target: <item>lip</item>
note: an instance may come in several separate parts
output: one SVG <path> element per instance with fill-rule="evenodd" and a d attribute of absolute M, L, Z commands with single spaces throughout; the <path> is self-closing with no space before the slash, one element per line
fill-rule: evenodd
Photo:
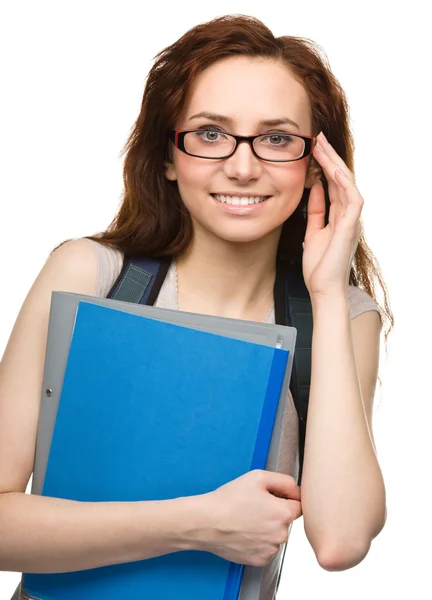
<path fill-rule="evenodd" d="M 216 195 L 227 196 L 248 197 L 270 197 L 270 195 L 269 194 L 265 195 L 265 194 L 249 192 L 250 193 L 240 192 L 218 192 L 214 193 L 211 193 L 212 196 Z"/>

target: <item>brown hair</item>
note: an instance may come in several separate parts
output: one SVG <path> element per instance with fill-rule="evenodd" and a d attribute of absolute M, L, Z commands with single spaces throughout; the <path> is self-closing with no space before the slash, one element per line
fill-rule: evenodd
<path fill-rule="evenodd" d="M 354 146 L 349 124 L 349 111 L 345 94 L 331 70 L 324 52 L 312 40 L 290 36 L 277 37 L 257 18 L 240 15 L 230 15 L 215 19 L 192 28 L 177 41 L 159 53 L 148 75 L 140 113 L 123 151 L 125 157 L 123 173 L 124 189 L 121 205 L 116 216 L 106 231 L 87 237 L 120 250 L 125 254 L 148 256 L 176 256 L 187 248 L 192 238 L 192 220 L 181 199 L 176 182 L 169 181 L 164 174 L 164 164 L 169 156 L 168 130 L 173 129 L 183 110 L 189 88 L 197 75 L 213 63 L 227 57 L 237 56 L 257 57 L 283 61 L 304 87 L 308 95 L 312 114 L 312 135 L 317 135 L 321 130 L 352 172 L 354 172 L 353 156 Z M 374 277 L 378 280 L 384 295 L 384 307 L 380 313 L 390 324 L 385 336 L 386 341 L 394 322 L 388 301 L 388 293 L 378 265 L 362 234 L 360 238 L 351 269 L 349 283 L 361 287 L 376 300 Z M 305 189 L 299 206 L 284 224 L 279 247 L 279 257 L 301 267 L 302 245 L 306 228 L 305 210 L 310 190 Z M 327 182 L 318 163 L 311 157 L 309 168 L 320 178 L 324 186 L 327 207 L 326 224 L 330 205 Z"/>

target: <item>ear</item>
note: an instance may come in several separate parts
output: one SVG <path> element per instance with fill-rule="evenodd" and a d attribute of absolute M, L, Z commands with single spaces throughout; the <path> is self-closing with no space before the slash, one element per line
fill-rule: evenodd
<path fill-rule="evenodd" d="M 173 163 L 169 162 L 165 162 L 165 169 L 164 173 L 166 178 L 171 181 L 176 181 L 177 177 L 175 167 Z"/>
<path fill-rule="evenodd" d="M 319 164 L 312 155 L 311 157 L 306 175 L 305 184 L 304 188 L 311 188 L 318 181 L 322 179 L 323 173 L 322 167 Z"/>

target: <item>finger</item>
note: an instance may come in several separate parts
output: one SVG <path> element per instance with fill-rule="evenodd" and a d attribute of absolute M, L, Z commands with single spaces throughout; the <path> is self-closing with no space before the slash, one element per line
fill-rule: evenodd
<path fill-rule="evenodd" d="M 303 512 L 302 511 L 302 505 L 300 501 L 288 499 L 289 500 L 280 500 L 280 508 L 287 516 L 287 523 L 291 522 L 302 516 Z"/>
<path fill-rule="evenodd" d="M 303 515 L 302 509 L 302 505 L 300 501 L 289 500 L 285 501 L 288 502 L 291 514 L 291 520 L 294 520 L 298 518 Z"/>
<path fill-rule="evenodd" d="M 317 182 L 312 186 L 309 197 L 307 208 L 307 215 L 308 213 L 306 232 L 305 237 L 310 235 L 324 228 L 325 224 L 325 214 L 326 210 L 324 188 L 321 182 Z"/>
<path fill-rule="evenodd" d="M 323 150 L 332 161 L 336 167 L 343 171 L 348 177 L 354 178 L 353 174 L 342 159 L 329 142 L 322 131 L 317 137 L 317 141 Z"/>
<path fill-rule="evenodd" d="M 318 161 L 322 168 L 328 181 L 329 181 L 329 187 L 331 183 L 338 185 L 338 182 L 336 178 L 335 172 L 339 167 L 335 164 L 326 151 L 322 145 L 318 142 L 314 149 L 314 158 Z"/>
<path fill-rule="evenodd" d="M 339 168 L 336 172 L 336 177 L 340 186 L 342 187 L 343 193 L 346 198 L 346 202 L 344 202 L 345 212 L 345 218 L 355 223 L 359 220 L 363 205 L 364 205 L 364 200 L 353 180 L 347 176 Z"/>
<path fill-rule="evenodd" d="M 348 169 L 343 161 L 331 147 L 330 144 L 319 137 L 316 139 L 318 140 L 314 150 L 314 156 L 321 166 L 328 182 L 329 192 L 329 197 L 331 202 L 340 202 L 342 206 L 345 204 L 345 200 L 339 180 L 336 174 L 337 168 L 341 171 L 354 182 L 353 174 Z"/>
<path fill-rule="evenodd" d="M 331 206 L 332 205 L 338 205 L 343 206 L 343 201 L 340 193 L 342 189 L 335 173 L 337 167 L 324 151 L 324 150 L 317 145 L 314 156 L 321 166 L 328 183 L 328 193 Z"/>
<path fill-rule="evenodd" d="M 264 489 L 281 498 L 300 501 L 301 497 L 300 489 L 293 478 L 284 474 L 267 471 L 264 472 L 263 485 Z"/>
<path fill-rule="evenodd" d="M 353 176 L 347 169 L 343 170 L 338 167 L 323 149 L 318 149 L 319 161 L 323 169 L 325 175 L 329 183 L 329 196 L 331 204 L 338 203 L 345 213 L 350 203 L 353 199 L 355 203 L 360 202 L 361 197 L 356 186 Z M 344 165 L 343 161 L 340 162 Z"/>

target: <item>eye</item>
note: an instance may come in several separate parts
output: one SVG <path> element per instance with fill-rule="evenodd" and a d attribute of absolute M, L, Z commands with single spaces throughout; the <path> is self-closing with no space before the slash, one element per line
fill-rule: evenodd
<path fill-rule="evenodd" d="M 293 137 L 288 134 L 276 133 L 270 133 L 272 134 L 263 135 L 261 138 L 261 142 L 273 146 L 286 146 L 293 142 Z"/>
<path fill-rule="evenodd" d="M 206 141 L 217 141 L 219 138 L 220 132 L 219 132 L 212 130 L 205 130 L 207 131 L 203 131 L 202 134 L 201 134 Z"/>
<path fill-rule="evenodd" d="M 195 133 L 196 136 L 201 139 L 201 141 L 208 143 L 213 143 L 222 141 L 227 139 L 227 138 L 223 131 L 218 128 L 214 126 L 202 126 Z"/>

